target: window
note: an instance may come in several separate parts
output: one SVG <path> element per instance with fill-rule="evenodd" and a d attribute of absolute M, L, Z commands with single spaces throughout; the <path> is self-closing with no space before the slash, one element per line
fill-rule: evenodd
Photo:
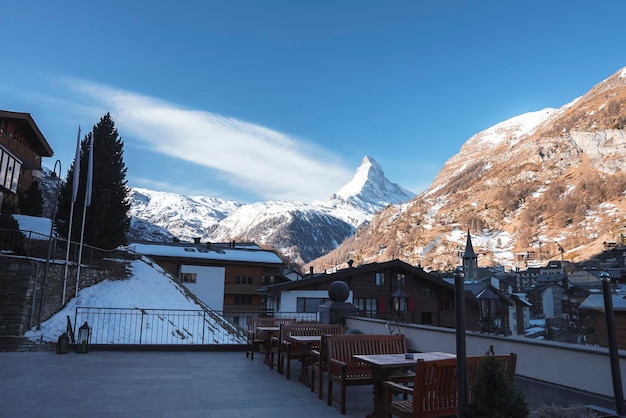
<path fill-rule="evenodd" d="M 251 305 L 252 303 L 252 296 L 250 295 L 235 295 L 234 297 L 235 305 Z"/>
<path fill-rule="evenodd" d="M 253 278 L 250 276 L 245 276 L 237 275 L 235 278 L 235 283 L 238 284 L 252 284 L 253 282 Z"/>
<path fill-rule="evenodd" d="M 182 283 L 196 283 L 197 278 L 197 274 L 195 273 L 181 273 L 180 275 L 180 279 Z"/>
<path fill-rule="evenodd" d="M 195 252 L 195 249 L 193 248 L 184 248 L 184 251 L 189 252 Z"/>
<path fill-rule="evenodd" d="M 428 325 L 432 325 L 432 312 L 422 312 L 421 315 L 421 324 Z"/>
<path fill-rule="evenodd" d="M 297 297 L 297 305 L 296 310 L 298 313 L 307 312 L 319 312 L 319 306 L 330 299 L 327 298 L 311 298 Z"/>
<path fill-rule="evenodd" d="M 398 287 L 404 287 L 406 284 L 406 278 L 405 274 L 402 273 L 398 273 L 396 277 Z"/>
<path fill-rule="evenodd" d="M 425 288 L 423 289 L 422 290 L 422 295 L 425 296 L 432 296 L 432 289 L 430 288 Z"/>
<path fill-rule="evenodd" d="M 377 298 L 354 298 L 354 305 L 358 306 L 360 310 L 364 311 L 367 317 L 376 317 L 377 313 L 377 304 L 378 306 Z"/>
<path fill-rule="evenodd" d="M 453 311 L 455 310 L 454 299 L 454 295 L 450 294 L 451 293 L 447 293 L 442 296 L 441 301 L 441 307 L 442 311 Z"/>
<path fill-rule="evenodd" d="M 385 282 L 385 276 L 383 272 L 377 272 L 376 275 L 376 285 L 379 286 L 384 286 Z"/>

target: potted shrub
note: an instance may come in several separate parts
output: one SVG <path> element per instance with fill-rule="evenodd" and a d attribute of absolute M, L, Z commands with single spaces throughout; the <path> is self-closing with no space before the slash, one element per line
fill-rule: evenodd
<path fill-rule="evenodd" d="M 470 400 L 466 407 L 465 413 L 465 417 L 470 418 L 488 417 L 493 418 L 525 418 L 529 416 L 529 412 L 527 404 L 522 393 L 515 389 L 513 383 L 507 376 L 506 371 L 502 363 L 494 357 L 494 351 L 492 345 L 487 352 L 481 362 L 474 382 L 470 388 Z"/>

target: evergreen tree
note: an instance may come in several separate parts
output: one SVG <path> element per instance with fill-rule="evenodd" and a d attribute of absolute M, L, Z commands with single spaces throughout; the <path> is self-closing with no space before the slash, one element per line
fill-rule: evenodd
<path fill-rule="evenodd" d="M 89 161 L 89 146 L 93 137 L 93 172 L 91 202 L 87 208 L 85 220 L 84 243 L 106 249 L 112 249 L 126 243 L 126 235 L 130 222 L 128 211 L 130 207 L 126 177 L 126 168 L 123 158 L 123 141 L 119 136 L 111 116 L 107 112 L 80 143 L 79 185 L 74 208 L 71 235 L 72 241 L 79 241 L 87 183 L 87 176 Z M 60 189 L 57 222 L 57 231 L 67 238 L 69 226 L 69 216 L 71 211 L 74 179 L 76 161 L 74 161 L 67 174 L 66 181 Z"/>
<path fill-rule="evenodd" d="M 14 218 L 9 210 L 4 209 L 0 213 L 0 249 L 13 251 L 17 254 L 22 255 L 26 254 L 26 238 L 22 232 L 20 231 L 19 224 L 15 218 Z"/>
<path fill-rule="evenodd" d="M 471 401 L 467 406 L 465 412 L 465 418 L 481 418 L 485 417 L 494 418 L 524 418 L 529 416 L 528 408 L 522 393 L 515 390 L 513 384 L 508 377 L 504 366 L 494 355 L 493 345 L 489 349 L 482 360 L 476 376 L 476 380 L 470 389 L 471 393 Z"/>
<path fill-rule="evenodd" d="M 20 198 L 18 201 L 18 205 L 20 213 L 24 215 L 36 216 L 38 217 L 42 216 L 43 210 L 43 202 L 41 190 L 40 190 L 38 181 L 34 180 L 31 185 Z"/>

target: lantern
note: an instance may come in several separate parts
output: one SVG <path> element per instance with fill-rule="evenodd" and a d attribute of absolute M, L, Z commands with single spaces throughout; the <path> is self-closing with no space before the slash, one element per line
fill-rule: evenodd
<path fill-rule="evenodd" d="M 401 314 L 407 310 L 407 302 L 408 298 L 406 294 L 402 290 L 398 289 L 392 295 L 393 308 L 395 313 Z"/>
<path fill-rule="evenodd" d="M 56 353 L 59 354 L 66 354 L 68 353 L 69 341 L 69 337 L 66 333 L 62 333 L 59 337 L 57 341 L 56 349 Z"/>
<path fill-rule="evenodd" d="M 486 286 L 476 297 L 479 301 L 481 314 L 481 330 L 489 333 L 493 331 L 495 323 L 497 308 L 497 304 L 500 298 L 493 290 Z"/>
<path fill-rule="evenodd" d="M 91 328 L 86 321 L 78 330 L 76 349 L 76 353 L 88 353 L 88 347 Z"/>

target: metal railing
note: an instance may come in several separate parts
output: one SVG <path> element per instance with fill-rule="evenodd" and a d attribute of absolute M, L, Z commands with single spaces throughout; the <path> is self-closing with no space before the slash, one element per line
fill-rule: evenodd
<path fill-rule="evenodd" d="M 77 307 L 74 324 L 74 330 L 86 322 L 91 329 L 90 344 L 115 345 L 212 345 L 245 344 L 247 333 L 247 317 L 261 315 L 253 312 L 228 312 L 224 313 L 210 310 L 145 309 L 135 308 L 117 308 Z M 317 321 L 317 313 L 281 313 L 274 316 L 289 317 L 297 317 L 299 321 Z"/>
<path fill-rule="evenodd" d="M 48 253 L 49 235 L 31 231 L 20 231 L 9 229 L 0 229 L 0 250 L 3 254 L 8 255 L 23 257 L 31 259 L 47 259 Z M 92 265 L 99 265 L 108 260 L 126 260 L 138 258 L 138 256 L 129 252 L 115 249 L 113 250 L 106 250 L 85 244 L 83 244 L 81 263 Z M 60 260 L 65 260 L 68 242 L 66 239 L 55 237 L 53 235 L 51 246 L 51 261 Z M 70 240 L 69 262 L 74 262 L 78 261 L 79 243 Z"/>

